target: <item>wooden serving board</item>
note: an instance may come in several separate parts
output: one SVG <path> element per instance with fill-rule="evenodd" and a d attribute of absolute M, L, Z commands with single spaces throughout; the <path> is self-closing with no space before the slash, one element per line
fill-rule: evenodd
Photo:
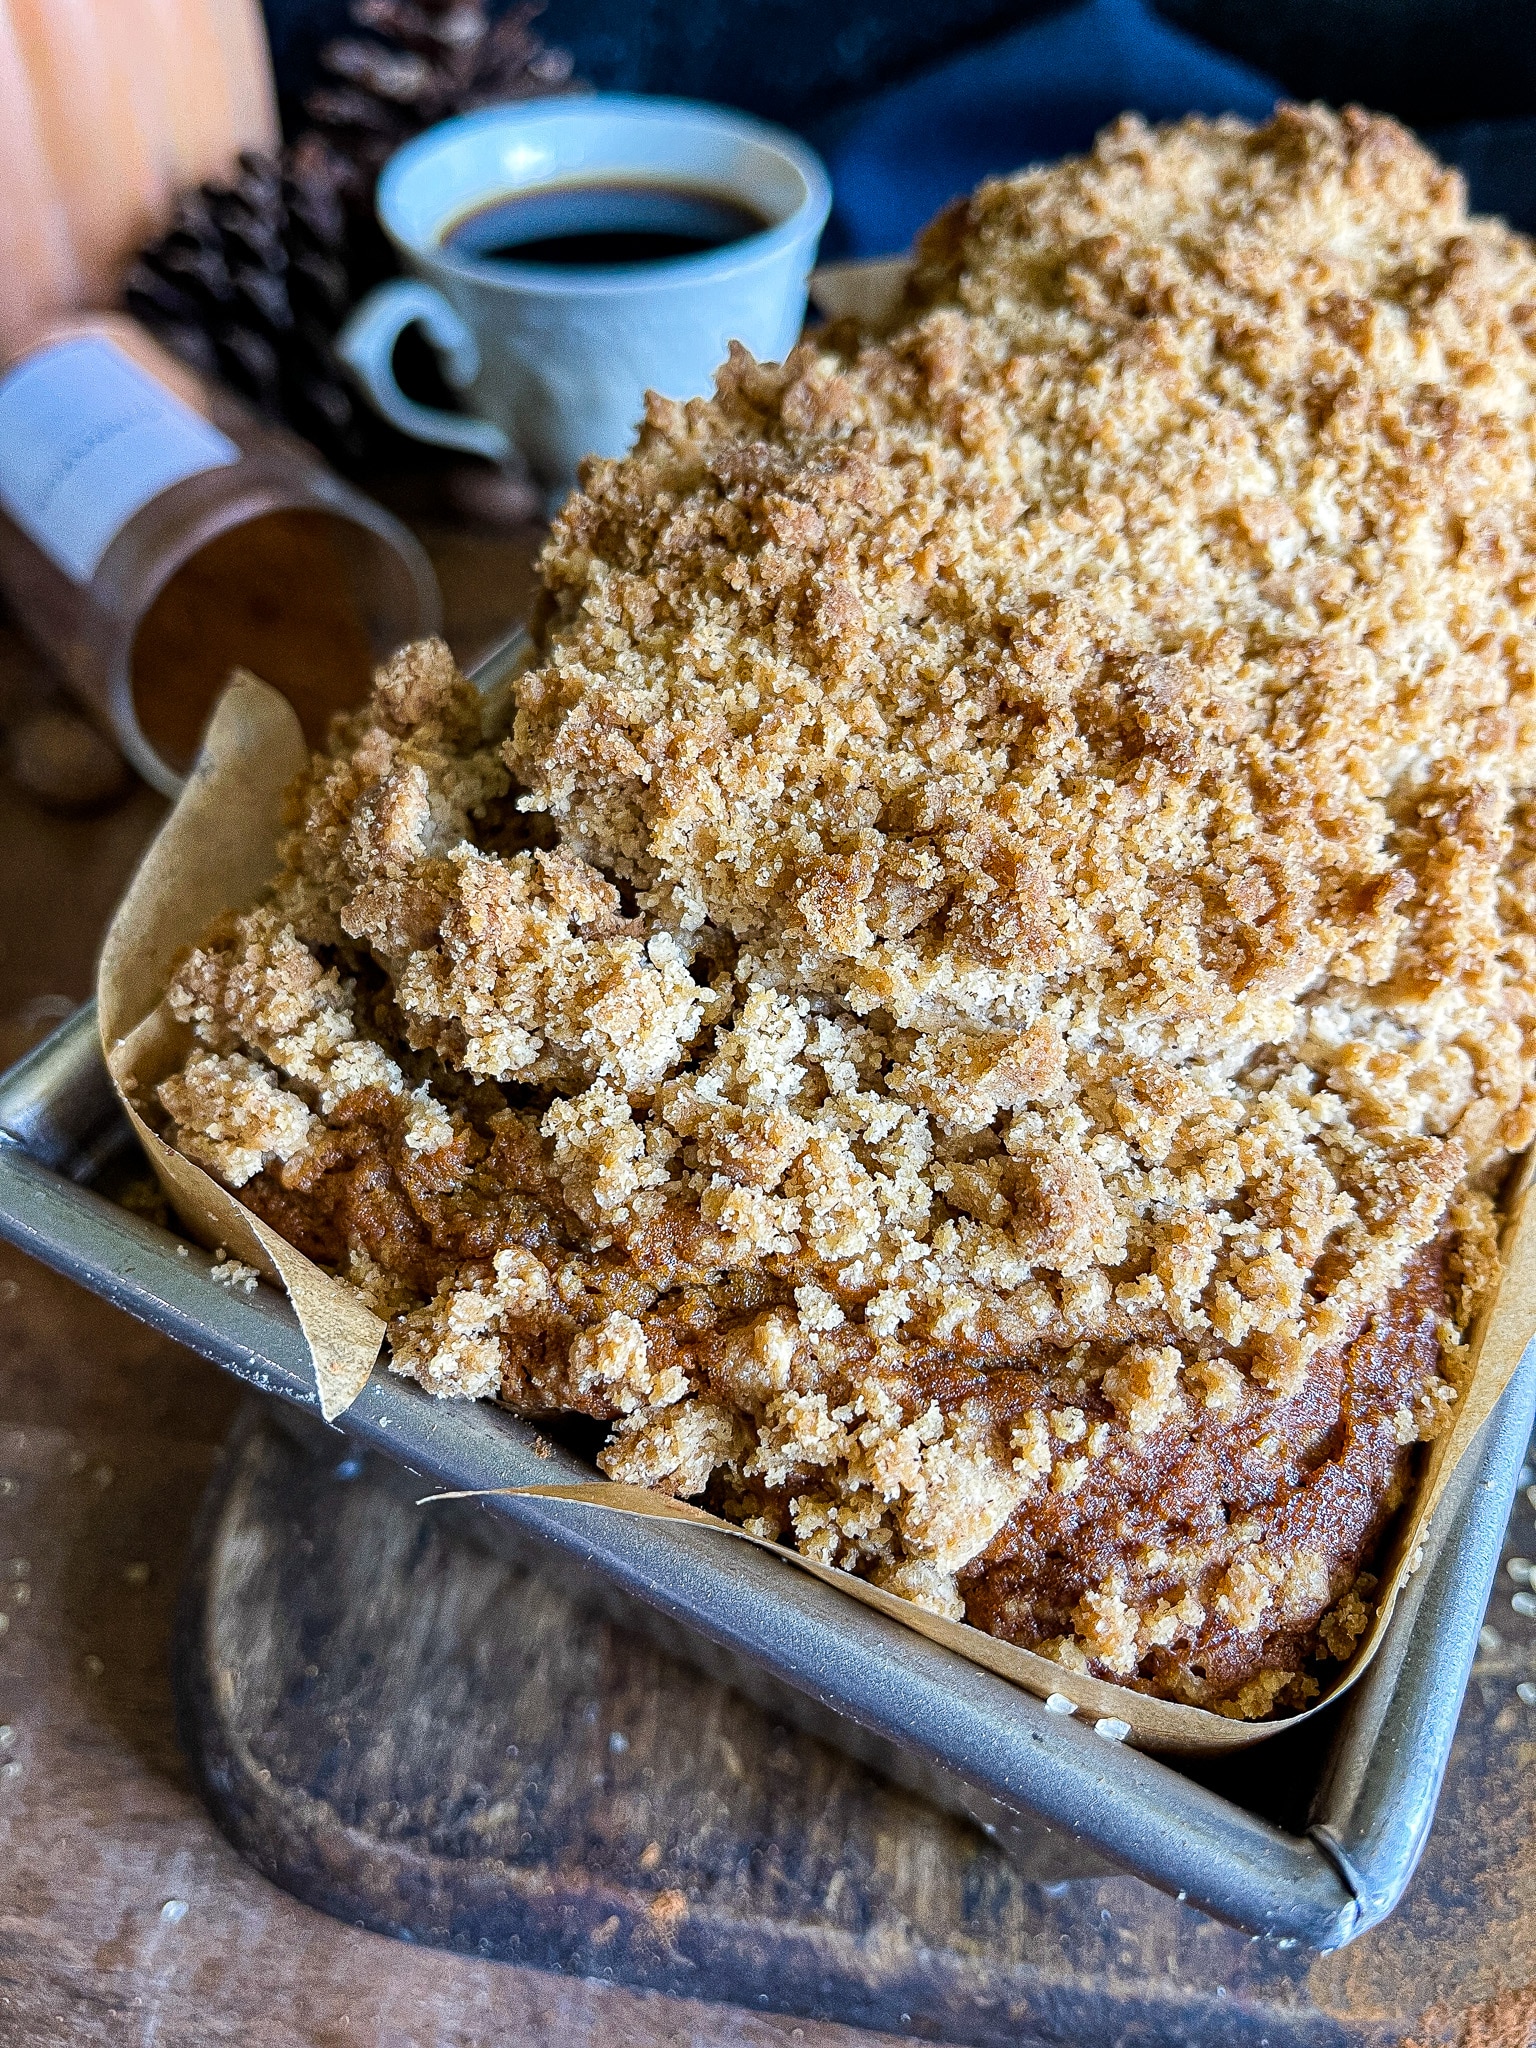
<path fill-rule="evenodd" d="M 1248 1939 L 1124 1877 L 1065 1879 L 1018 1869 L 974 1830 L 886 1783 L 631 1631 L 575 1605 L 553 1577 L 485 1547 L 486 1518 L 470 1508 L 417 1508 L 418 1482 L 326 1431 L 306 1446 L 254 1400 L 244 1410 L 205 1503 L 182 1603 L 175 1666 L 182 1733 L 219 1822 L 245 1855 L 286 1889 L 339 1918 L 421 1943 L 642 1987 L 953 2043 L 1313 2047 L 1403 2041 L 1400 2019 L 1340 1997 L 1341 1975 L 1300 1949 Z M 1442 1931 L 1465 1870 L 1413 1894 L 1404 1916 L 1430 1908 Z"/>

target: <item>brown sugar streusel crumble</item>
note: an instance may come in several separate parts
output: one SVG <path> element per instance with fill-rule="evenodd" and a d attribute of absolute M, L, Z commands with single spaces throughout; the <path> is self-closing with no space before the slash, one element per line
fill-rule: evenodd
<path fill-rule="evenodd" d="M 1086 159 L 987 185 L 929 229 L 894 333 L 824 330 L 777 368 L 734 354 L 711 401 L 653 404 L 633 455 L 592 465 L 544 549 L 538 656 L 499 730 L 433 642 L 399 656 L 294 793 L 281 875 L 261 907 L 221 923 L 179 969 L 169 1000 L 195 1042 L 160 1098 L 174 1142 L 390 1318 L 393 1365 L 434 1391 L 601 1419 L 607 1473 L 674 1492 L 1076 1669 L 1241 1716 L 1302 1703 L 1368 1624 L 1379 1537 L 1456 1398 L 1471 1319 L 1497 1277 L 1493 1196 L 1533 1129 L 1536 1010 L 1536 253 L 1499 224 L 1466 218 L 1461 183 L 1389 121 L 1290 108 L 1268 125 L 1117 123 Z"/>

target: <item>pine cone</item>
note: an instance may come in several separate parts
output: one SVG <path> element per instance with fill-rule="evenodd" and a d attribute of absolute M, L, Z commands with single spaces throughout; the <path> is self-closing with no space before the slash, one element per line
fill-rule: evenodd
<path fill-rule="evenodd" d="M 530 27 L 542 0 L 526 0 L 492 24 L 485 0 L 351 0 L 350 17 L 364 35 L 341 38 L 324 47 L 319 60 L 328 80 L 305 101 L 311 126 L 278 158 L 246 152 L 233 182 L 208 184 L 181 198 L 170 230 L 142 251 L 125 282 L 127 308 L 194 369 L 229 383 L 272 417 L 286 421 L 345 471 L 423 455 L 366 406 L 334 353 L 333 337 L 361 293 L 396 270 L 393 254 L 372 212 L 377 171 L 400 144 L 441 118 L 494 102 L 548 96 L 572 89 L 570 53 L 545 46 Z M 426 346 L 409 334 L 402 338 L 400 366 L 413 395 L 438 406 L 452 403 Z"/>
<path fill-rule="evenodd" d="M 351 171 L 319 137 L 307 137 L 279 158 L 244 152 L 232 183 L 209 183 L 180 199 L 170 231 L 140 254 L 124 283 L 127 308 L 181 358 L 206 375 L 222 378 L 273 418 L 285 420 L 340 466 L 352 468 L 376 452 L 385 429 L 357 396 L 332 347 L 332 339 L 357 293 L 348 250 L 350 222 L 343 196 Z"/>
<path fill-rule="evenodd" d="M 555 95 L 571 90 L 572 58 L 567 51 L 546 46 L 530 26 L 542 9 L 542 0 L 526 0 L 492 23 L 483 0 L 351 0 L 352 21 L 371 36 L 337 38 L 322 48 L 318 62 L 326 78 L 305 100 L 305 111 L 314 127 L 353 168 L 345 193 L 351 204 L 370 210 L 374 180 L 388 157 L 407 139 L 445 117 L 494 103 Z"/>

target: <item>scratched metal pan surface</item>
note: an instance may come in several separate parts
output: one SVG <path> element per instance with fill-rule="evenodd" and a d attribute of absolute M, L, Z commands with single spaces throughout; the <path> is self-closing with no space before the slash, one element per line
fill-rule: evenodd
<path fill-rule="evenodd" d="M 1121 1868 L 1252 1933 L 1332 1950 L 1386 1916 L 1402 1896 L 1429 1831 L 1536 1403 L 1536 1344 L 1532 1345 L 1474 1450 L 1463 1462 L 1374 1664 L 1338 1711 L 1200 1774 L 1133 1751 L 765 1553 L 702 1531 L 635 1520 L 561 1502 L 493 1497 L 481 1505 L 506 1542 L 536 1545 L 565 1578 L 800 1724 L 985 1827 L 1035 1877 Z M 138 1157 L 100 1056 L 93 1006 L 87 1005 L 0 1080 L 0 1236 L 233 1373 L 321 1423 L 308 1352 L 286 1299 L 266 1286 L 237 1295 L 211 1278 L 209 1256 L 113 1202 L 109 1190 Z M 390 1455 L 437 1489 L 495 1488 L 599 1476 L 572 1453 L 536 1454 L 532 1430 L 489 1404 L 438 1403 L 413 1384 L 378 1370 L 344 1420 L 345 1433 Z M 483 691 L 498 689 L 519 664 L 528 643 L 515 635 L 474 677 Z"/>

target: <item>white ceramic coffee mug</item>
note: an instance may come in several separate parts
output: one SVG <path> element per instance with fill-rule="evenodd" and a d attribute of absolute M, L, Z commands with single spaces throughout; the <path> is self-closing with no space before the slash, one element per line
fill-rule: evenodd
<path fill-rule="evenodd" d="M 632 443 L 648 388 L 678 400 L 707 393 L 733 339 L 763 360 L 781 360 L 798 336 L 805 312 L 808 276 L 830 203 L 830 186 L 817 156 L 791 134 L 745 116 L 698 103 L 618 95 L 596 95 L 484 110 L 444 122 L 400 149 L 383 169 L 377 193 L 378 216 L 412 276 L 385 284 L 366 297 L 339 335 L 337 347 L 379 412 L 412 437 L 506 461 L 517 451 L 554 498 L 570 487 L 584 455 L 622 455 Z M 762 230 L 697 254 L 603 268 L 565 268 L 476 257 L 448 240 L 488 207 L 538 191 L 603 187 L 689 190 L 735 203 L 766 223 Z M 469 407 L 457 414 L 417 404 L 401 391 L 391 366 L 400 332 L 418 321 L 440 354 L 445 375 Z"/>

